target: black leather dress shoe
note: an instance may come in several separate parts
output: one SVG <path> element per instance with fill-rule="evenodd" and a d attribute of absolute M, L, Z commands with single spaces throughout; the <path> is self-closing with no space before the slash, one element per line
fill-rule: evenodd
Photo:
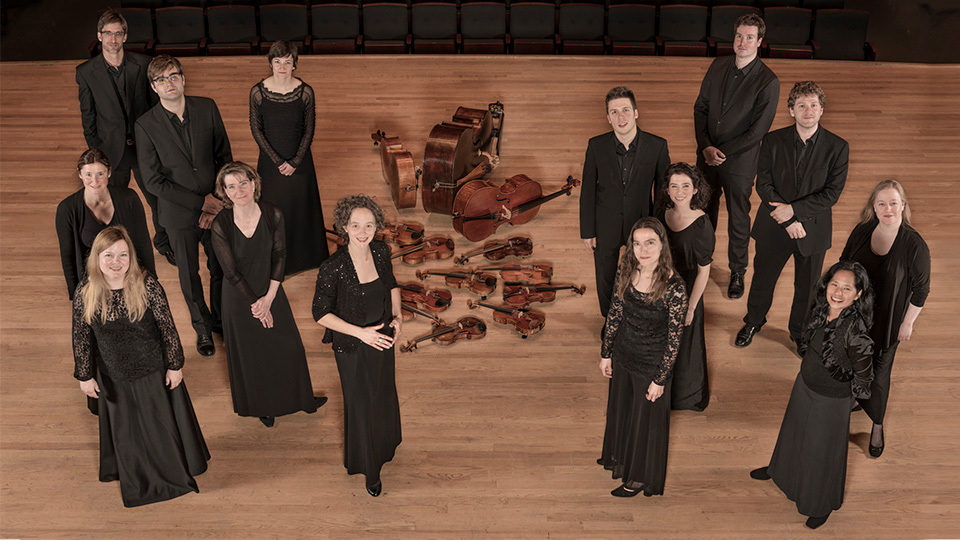
<path fill-rule="evenodd" d="M 760 328 L 756 326 L 745 324 L 737 334 L 735 342 L 736 347 L 744 348 L 750 345 L 754 336 L 759 332 Z"/>
<path fill-rule="evenodd" d="M 315 396 L 315 405 L 318 409 L 324 405 L 328 400 L 328 397 L 324 396 Z"/>
<path fill-rule="evenodd" d="M 744 292 L 744 273 L 740 272 L 733 272 L 731 275 L 728 287 L 728 297 L 731 299 L 736 299 L 741 298 Z"/>
<path fill-rule="evenodd" d="M 871 443 L 873 438 L 871 432 L 871 442 L 869 445 L 869 453 L 872 457 L 877 458 L 881 456 L 883 452 L 884 448 L 884 437 L 882 427 L 880 431 L 881 437 L 880 437 L 881 441 L 879 446 L 875 446 Z"/>
<path fill-rule="evenodd" d="M 162 254 L 166 260 L 170 265 L 176 266 L 176 262 L 175 258 L 174 253 L 171 249 L 167 251 L 162 253 Z"/>
<path fill-rule="evenodd" d="M 811 529 L 816 529 L 825 523 L 829 517 L 830 513 L 825 516 L 821 517 L 809 517 L 806 521 L 805 525 Z"/>
<path fill-rule="evenodd" d="M 269 428 L 274 426 L 275 424 L 275 417 L 269 416 L 260 416 L 259 419 L 265 426 Z"/>
<path fill-rule="evenodd" d="M 378 481 L 375 486 L 366 486 L 366 491 L 373 497 L 377 497 L 381 494 L 382 490 L 382 482 Z"/>
<path fill-rule="evenodd" d="M 626 485 L 622 485 L 610 492 L 615 497 L 625 498 L 630 497 L 634 497 L 644 490 L 640 489 L 641 488 L 630 489 L 625 486 Z"/>
<path fill-rule="evenodd" d="M 761 480 L 763 481 L 771 479 L 768 472 L 768 467 L 763 467 L 761 468 L 755 469 L 750 472 L 750 477 L 756 480 Z"/>
<path fill-rule="evenodd" d="M 197 342 L 197 350 L 202 356 L 209 357 L 215 355 L 215 346 L 211 336 L 208 334 L 198 335 Z"/>

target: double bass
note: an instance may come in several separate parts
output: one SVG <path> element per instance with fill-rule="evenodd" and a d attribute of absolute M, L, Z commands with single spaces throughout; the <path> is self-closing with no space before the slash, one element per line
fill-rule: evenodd
<path fill-rule="evenodd" d="M 432 340 L 442 345 L 450 345 L 461 339 L 470 339 L 470 340 L 483 338 L 486 334 L 486 325 L 481 319 L 471 316 L 467 316 L 460 319 L 455 323 L 451 325 L 437 325 L 432 332 L 408 342 L 400 348 L 400 352 L 411 352 L 417 349 L 417 344 L 423 341 Z"/>
<path fill-rule="evenodd" d="M 422 198 L 424 210 L 431 213 L 451 214 L 454 197 L 459 189 L 468 182 L 482 177 L 493 170 L 499 163 L 499 140 L 503 118 L 503 105 L 499 101 L 489 105 L 487 110 L 459 107 L 450 122 L 443 122 L 434 126 L 427 138 L 422 168 Z"/>
<path fill-rule="evenodd" d="M 411 208 L 416 206 L 418 182 L 423 170 L 415 165 L 412 154 L 404 148 L 398 137 L 387 137 L 384 132 L 378 130 L 370 136 L 374 141 L 374 146 L 380 146 L 382 172 L 384 180 L 391 189 L 391 195 L 397 209 Z"/>

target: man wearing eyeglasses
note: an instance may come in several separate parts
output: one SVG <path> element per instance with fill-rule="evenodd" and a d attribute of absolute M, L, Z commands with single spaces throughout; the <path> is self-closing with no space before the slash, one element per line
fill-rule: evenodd
<path fill-rule="evenodd" d="M 212 221 L 222 208 L 222 203 L 213 194 L 216 174 L 223 165 L 232 161 L 231 147 L 218 107 L 211 98 L 184 96 L 185 78 L 182 66 L 177 59 L 166 55 L 159 55 L 150 62 L 147 72 L 153 90 L 160 97 L 160 102 L 137 120 L 135 129 L 139 164 L 148 190 L 158 197 L 160 222 L 167 229 L 176 258 L 181 288 L 197 335 L 197 351 L 204 356 L 212 356 L 215 352 L 211 332 L 221 333 L 220 303 L 223 274 L 213 250 L 210 232 Z M 206 304 L 199 274 L 199 245 L 204 247 L 210 278 L 210 304 Z"/>
<path fill-rule="evenodd" d="M 176 264 L 168 237 L 158 219 L 156 196 L 145 189 L 137 161 L 134 132 L 134 122 L 157 102 L 157 96 L 151 91 L 147 75 L 147 67 L 151 59 L 145 55 L 123 51 L 127 36 L 127 22 L 119 12 L 108 8 L 98 20 L 97 35 L 103 53 L 77 66 L 76 71 L 83 133 L 88 147 L 101 149 L 108 157 L 111 167 L 110 185 L 128 186 L 132 172 L 151 210 L 155 232 L 153 243 L 159 253 L 165 256 L 170 264 Z"/>

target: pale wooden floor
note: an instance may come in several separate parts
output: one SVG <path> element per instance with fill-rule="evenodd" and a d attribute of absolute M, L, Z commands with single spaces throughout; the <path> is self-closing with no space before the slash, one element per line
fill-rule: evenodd
<path fill-rule="evenodd" d="M 222 346 L 212 360 L 199 358 L 173 267 L 157 262 L 188 354 L 185 375 L 213 458 L 208 472 L 197 478 L 202 493 L 136 509 L 123 509 L 117 485 L 97 482 L 97 428 L 71 375 L 70 312 L 59 264 L 53 221 L 56 203 L 80 186 L 73 165 L 83 148 L 72 62 L 0 64 L 0 198 L 0 323 L 2 327 L 0 398 L 0 536 L 22 538 L 477 538 L 939 538 L 960 536 L 958 416 L 960 372 L 951 343 L 959 320 L 954 311 L 958 258 L 956 164 L 960 155 L 959 66 L 770 61 L 783 82 L 775 128 L 787 125 L 786 95 L 795 80 L 818 80 L 829 97 L 823 124 L 852 143 L 848 185 L 835 210 L 834 246 L 826 260 L 834 262 L 871 187 L 882 178 L 898 178 L 907 186 L 916 224 L 933 251 L 933 289 L 911 342 L 900 345 L 887 424 L 887 450 L 879 461 L 865 456 L 870 421 L 861 413 L 853 417 L 845 503 L 816 534 L 803 528 L 803 518 L 773 485 L 750 480 L 746 472 L 768 461 L 799 361 L 787 346 L 786 323 L 793 271 L 785 271 L 768 324 L 746 351 L 732 346 L 746 303 L 723 298 L 726 279 L 725 234 L 721 234 L 706 302 L 712 401 L 706 413 L 674 412 L 666 495 L 617 501 L 607 493 L 618 484 L 596 465 L 602 434 L 607 382 L 597 373 L 599 315 L 590 259 L 579 240 L 576 197 L 556 199 L 521 231 L 534 237 L 536 260 L 555 264 L 555 281 L 588 284 L 585 297 L 562 297 L 548 308 L 546 331 L 526 341 L 492 323 L 487 339 L 446 349 L 426 344 L 418 353 L 399 355 L 397 373 L 405 440 L 383 474 L 385 494 L 376 500 L 364 494 L 362 477 L 348 477 L 342 466 L 342 400 L 333 356 L 310 317 L 314 273 L 293 276 L 285 283 L 307 348 L 315 389 L 332 399 L 318 414 L 281 417 L 273 429 L 233 414 Z M 302 57 L 298 73 L 317 90 L 319 122 L 313 147 L 328 224 L 337 198 L 360 190 L 390 201 L 369 136 L 376 128 L 397 136 L 420 160 L 427 131 L 462 105 L 480 107 L 498 99 L 506 105 L 501 166 L 494 179 L 525 172 L 553 192 L 568 174 L 579 176 L 586 139 L 605 130 L 602 97 L 611 86 L 626 84 L 636 90 L 642 128 L 668 138 L 673 160 L 693 160 L 692 107 L 708 60 L 655 58 L 431 57 Z M 188 93 L 216 97 L 238 158 L 255 164 L 257 152 L 247 124 L 247 90 L 267 70 L 263 58 L 201 59 L 184 61 Z M 448 220 L 409 209 L 401 217 L 424 221 L 429 232 L 453 234 Z M 466 293 L 457 292 L 449 320 L 466 314 Z M 405 325 L 407 338 L 427 330 L 425 322 Z M 413 269 L 402 267 L 397 277 L 412 278 Z"/>

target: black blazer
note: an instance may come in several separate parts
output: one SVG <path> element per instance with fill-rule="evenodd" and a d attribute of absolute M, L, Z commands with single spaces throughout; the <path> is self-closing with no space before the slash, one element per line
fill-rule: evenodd
<path fill-rule="evenodd" d="M 698 162 L 703 162 L 702 151 L 709 146 L 716 146 L 726 155 L 726 160 L 718 168 L 721 172 L 740 175 L 755 175 L 759 151 L 759 143 L 769 130 L 776 115 L 779 97 L 779 79 L 760 59 L 739 86 L 729 103 L 724 108 L 722 101 L 725 75 L 735 61 L 735 55 L 716 57 L 703 78 L 699 94 L 694 106 L 694 117 Z"/>
<path fill-rule="evenodd" d="M 133 137 L 133 127 L 136 120 L 158 101 L 158 96 L 151 90 L 147 74 L 147 68 L 151 58 L 144 55 L 124 51 L 123 72 L 125 91 L 129 110 L 126 114 L 117 94 L 112 76 L 108 71 L 107 63 L 101 54 L 77 66 L 76 71 L 76 81 L 78 85 L 81 116 L 84 135 L 88 148 L 98 148 L 105 153 L 114 167 L 118 164 L 123 155 L 128 135 Z"/>
<path fill-rule="evenodd" d="M 639 218 L 653 215 L 654 196 L 658 194 L 664 181 L 664 174 L 670 163 L 667 140 L 641 130 L 639 134 L 638 153 L 634 159 L 629 181 L 626 186 L 622 183 L 616 151 L 617 140 L 613 131 L 589 139 L 583 170 L 580 200 L 580 228 L 581 238 L 597 238 L 599 243 L 618 246 L 625 241 L 633 225 Z"/>
<path fill-rule="evenodd" d="M 55 221 L 58 238 L 61 261 L 69 297 L 72 301 L 80 280 L 85 276 L 85 270 L 87 247 L 81 242 L 80 233 L 87 219 L 94 219 L 86 207 L 83 198 L 84 188 L 60 201 L 57 209 Z M 138 195 L 130 189 L 118 186 L 107 185 L 114 208 L 114 217 L 111 223 L 124 226 L 132 239 L 137 258 L 141 266 L 152 273 L 156 273 L 155 264 L 149 231 L 147 227 L 144 211 Z"/>
<path fill-rule="evenodd" d="M 160 103 L 155 106 L 136 121 L 136 135 L 138 160 L 146 189 L 158 197 L 159 222 L 164 228 L 181 229 L 196 226 L 199 219 L 205 196 L 213 192 L 217 171 L 225 164 L 232 161 L 231 146 L 216 103 L 210 98 L 187 96 L 185 108 L 193 148 L 186 148 L 180 135 L 170 120 L 167 112 Z"/>
<path fill-rule="evenodd" d="M 764 137 L 759 160 L 756 189 L 762 201 L 754 222 L 752 237 L 759 242 L 795 242 L 802 256 L 828 251 L 832 244 L 832 207 L 838 200 L 844 187 L 848 170 L 849 146 L 846 141 L 820 126 L 817 141 L 811 152 L 803 177 L 797 179 L 796 172 L 797 154 L 794 139 L 797 126 L 792 125 L 770 132 Z M 770 215 L 773 209 L 769 202 L 781 202 L 790 203 L 794 210 L 795 218 L 782 225 L 777 223 Z M 799 221 L 805 229 L 806 237 L 796 240 L 790 239 L 785 229 L 792 221 Z"/>

